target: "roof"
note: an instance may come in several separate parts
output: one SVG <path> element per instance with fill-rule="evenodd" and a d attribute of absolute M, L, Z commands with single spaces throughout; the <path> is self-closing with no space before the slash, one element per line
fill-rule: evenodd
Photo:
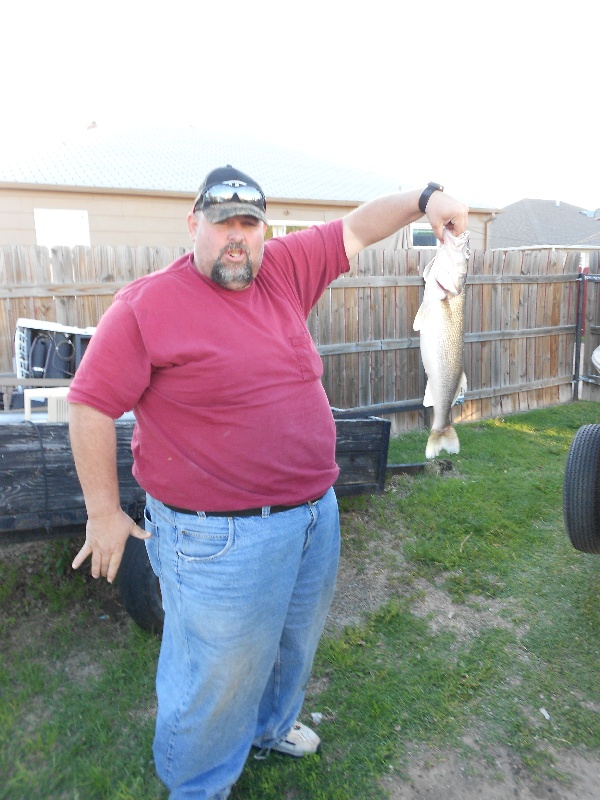
<path fill-rule="evenodd" d="M 115 130 L 92 127 L 75 139 L 12 155 L 0 154 L 0 183 L 22 186 L 98 190 L 194 194 L 206 174 L 215 167 L 228 163 L 257 178 L 268 199 L 291 199 L 313 201 L 358 203 L 399 189 L 398 178 L 354 169 L 239 134 L 225 134 L 192 127 L 170 127 Z"/>
<path fill-rule="evenodd" d="M 501 248 L 531 246 L 572 246 L 595 247 L 600 246 L 600 210 L 590 211 L 563 202 L 534 199 L 524 199 L 505 207 L 491 224 L 491 232 L 490 247 Z"/>

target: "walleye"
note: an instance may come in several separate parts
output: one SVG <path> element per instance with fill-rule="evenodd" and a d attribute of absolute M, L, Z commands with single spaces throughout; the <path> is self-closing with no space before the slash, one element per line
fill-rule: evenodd
<path fill-rule="evenodd" d="M 443 243 L 434 258 L 424 269 L 425 290 L 422 303 L 416 315 L 413 325 L 414 331 L 420 331 L 420 344 L 421 356 L 427 376 L 427 383 L 423 402 L 426 407 L 433 406 L 434 412 L 433 422 L 426 448 L 426 459 L 435 458 L 443 449 L 450 453 L 458 453 L 460 448 L 458 437 L 451 423 L 450 412 L 457 399 L 468 387 L 463 368 L 464 309 L 467 262 L 470 254 L 469 245 L 469 230 L 455 236 L 445 228 Z"/>

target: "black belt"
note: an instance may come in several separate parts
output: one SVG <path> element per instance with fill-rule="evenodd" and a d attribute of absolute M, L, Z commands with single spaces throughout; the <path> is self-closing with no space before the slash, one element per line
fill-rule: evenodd
<path fill-rule="evenodd" d="M 263 512 L 263 507 L 251 508 L 239 510 L 225 511 L 211 511 L 201 512 L 187 509 L 171 505 L 167 503 L 162 503 L 165 507 L 177 513 L 192 515 L 196 515 L 203 512 L 206 517 L 239 517 L 262 516 Z M 322 499 L 324 495 L 313 500 L 293 505 L 278 505 L 266 506 L 270 511 L 271 514 L 292 510 L 308 503 L 313 503 Z"/>

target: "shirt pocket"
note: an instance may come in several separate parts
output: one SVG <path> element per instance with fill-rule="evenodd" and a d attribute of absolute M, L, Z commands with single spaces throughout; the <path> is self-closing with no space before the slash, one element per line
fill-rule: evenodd
<path fill-rule="evenodd" d="M 302 334 L 291 336 L 290 341 L 293 347 L 297 357 L 303 380 L 309 380 L 320 379 L 323 373 L 323 366 L 322 361 L 316 349 L 308 331 Z"/>

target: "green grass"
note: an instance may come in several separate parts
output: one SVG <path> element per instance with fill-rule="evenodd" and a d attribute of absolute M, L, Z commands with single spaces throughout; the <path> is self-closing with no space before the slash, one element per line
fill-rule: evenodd
<path fill-rule="evenodd" d="M 549 776 L 559 779 L 554 753 L 578 748 L 600 759 L 600 695 L 597 678 L 600 655 L 600 558 L 575 552 L 568 541 L 562 519 L 562 484 L 568 448 L 579 426 L 600 420 L 600 403 L 579 403 L 460 426 L 461 454 L 452 458 L 452 470 L 389 478 L 384 495 L 341 500 L 344 557 L 361 573 L 374 553 L 388 573 L 389 599 L 360 625 L 323 637 L 305 710 L 322 712 L 323 755 L 298 761 L 273 754 L 264 762 L 251 758 L 231 795 L 234 800 L 384 800 L 383 776 L 405 776 L 414 749 L 424 745 L 492 759 L 496 748 L 508 749 L 534 779 Z M 2 602 L 0 680 L 0 800 L 25 800 L 34 797 L 62 800 L 164 800 L 166 793 L 154 775 L 151 755 L 157 639 L 140 632 L 119 609 L 116 590 L 65 570 L 75 542 L 0 560 L 0 598 Z M 429 587 L 444 593 L 459 616 L 471 615 L 478 623 L 463 636 L 451 625 L 431 626 L 432 618 L 416 612 Z M 415 432 L 391 441 L 389 463 L 422 462 L 427 433 Z"/>

